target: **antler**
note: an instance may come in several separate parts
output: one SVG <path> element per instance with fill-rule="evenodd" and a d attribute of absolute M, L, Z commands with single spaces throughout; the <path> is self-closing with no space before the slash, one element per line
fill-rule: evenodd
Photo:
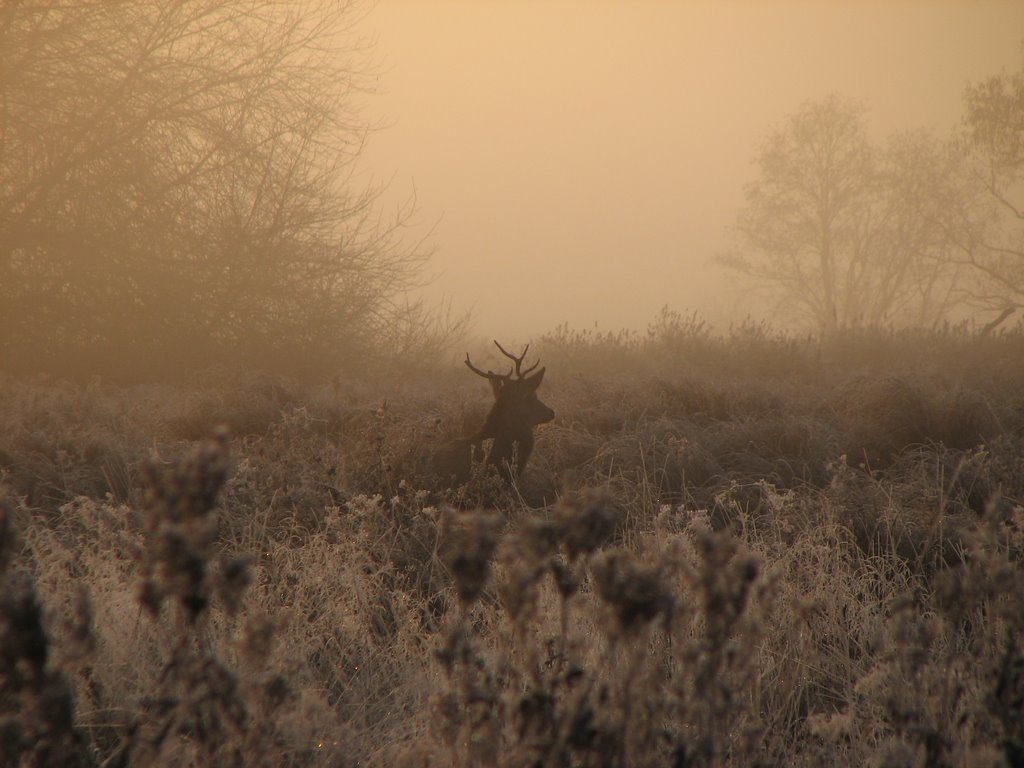
<path fill-rule="evenodd" d="M 520 356 L 516 356 L 506 351 L 495 339 L 494 342 L 503 355 L 514 361 L 515 365 L 514 369 L 510 370 L 508 374 L 499 374 L 489 370 L 486 372 L 478 368 L 471 362 L 468 352 L 464 363 L 475 373 L 483 377 L 493 381 L 511 381 L 514 372 L 518 379 L 522 379 L 539 365 L 539 361 L 525 370 L 521 368 L 530 345 L 528 343 Z"/>
<path fill-rule="evenodd" d="M 511 371 L 507 374 L 498 374 L 491 371 L 484 371 L 476 367 L 471 361 L 468 352 L 464 363 L 475 373 L 483 377 L 493 381 L 507 381 L 511 379 L 513 371 Z"/>
<path fill-rule="evenodd" d="M 495 344 L 502 353 L 504 355 L 515 362 L 515 372 L 518 378 L 522 379 L 539 365 L 539 361 L 525 371 L 521 371 L 521 367 L 529 348 L 529 344 L 526 345 L 521 355 L 517 357 L 508 352 L 494 339 Z"/>

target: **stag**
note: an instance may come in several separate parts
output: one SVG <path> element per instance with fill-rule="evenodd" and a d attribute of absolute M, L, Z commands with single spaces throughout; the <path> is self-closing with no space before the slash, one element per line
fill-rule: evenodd
<path fill-rule="evenodd" d="M 514 365 L 507 374 L 484 371 L 474 365 L 467 352 L 465 363 L 470 370 L 489 381 L 495 398 L 494 403 L 481 429 L 471 436 L 459 439 L 450 444 L 439 458 L 438 467 L 441 474 L 451 477 L 458 483 L 466 482 L 471 476 L 473 458 L 482 454 L 484 440 L 494 440 L 486 458 L 486 464 L 496 466 L 506 481 L 511 482 L 514 477 L 522 472 L 532 452 L 534 444 L 533 428 L 538 425 L 549 422 L 555 417 L 554 411 L 538 399 L 536 392 L 544 377 L 545 367 L 533 374 L 540 361 L 523 370 L 523 365 L 529 344 L 518 357 L 506 351 L 498 342 L 493 341 L 503 355 L 513 361 Z"/>

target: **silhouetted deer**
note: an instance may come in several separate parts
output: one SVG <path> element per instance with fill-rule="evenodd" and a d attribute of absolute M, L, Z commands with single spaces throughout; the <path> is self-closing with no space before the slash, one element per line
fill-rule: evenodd
<path fill-rule="evenodd" d="M 539 365 L 539 361 L 525 370 L 521 369 L 529 344 L 518 357 L 508 352 L 495 340 L 494 342 L 502 354 L 514 362 L 514 368 L 506 374 L 483 371 L 475 366 L 467 353 L 465 363 L 469 369 L 490 382 L 495 400 L 482 428 L 474 435 L 453 441 L 439 454 L 436 465 L 439 473 L 462 484 L 471 477 L 473 457 L 483 454 L 483 440 L 494 439 L 485 463 L 497 467 L 508 482 L 525 467 L 534 446 L 533 430 L 535 426 L 552 421 L 555 415 L 553 410 L 538 399 L 536 392 L 545 374 L 545 367 L 528 376 Z"/>

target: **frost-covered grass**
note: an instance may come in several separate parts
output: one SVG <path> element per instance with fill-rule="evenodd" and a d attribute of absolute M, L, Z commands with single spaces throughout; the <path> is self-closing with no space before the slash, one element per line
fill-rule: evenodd
<path fill-rule="evenodd" d="M 481 472 L 463 489 L 442 489 L 428 471 L 433 448 L 478 426 L 488 408 L 489 390 L 465 369 L 387 373 L 315 387 L 254 375 L 130 389 L 42 380 L 0 382 L 0 568 L 0 752 L 32 765 L 500 765 L 506 766 L 805 765 L 1017 765 L 1024 753 L 1024 585 L 1019 561 L 1024 544 L 1024 336 L 976 336 L 963 330 L 849 335 L 823 345 L 748 325 L 716 337 L 696 321 L 666 313 L 646 335 L 554 332 L 531 346 L 549 370 L 539 395 L 557 412 L 555 422 L 539 429 L 532 461 L 514 489 Z"/>

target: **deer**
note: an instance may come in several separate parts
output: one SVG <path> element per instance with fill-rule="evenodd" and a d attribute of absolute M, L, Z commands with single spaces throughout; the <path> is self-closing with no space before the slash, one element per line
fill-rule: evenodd
<path fill-rule="evenodd" d="M 494 397 L 494 403 L 481 428 L 473 435 L 455 440 L 438 456 L 437 465 L 438 472 L 460 484 L 470 480 L 474 456 L 482 455 L 484 440 L 494 440 L 486 457 L 486 465 L 497 467 L 504 480 L 510 484 L 524 469 L 534 447 L 534 427 L 554 420 L 555 412 L 537 397 L 536 391 L 544 378 L 546 367 L 532 374 L 539 364 L 539 360 L 524 371 L 522 367 L 529 348 L 529 343 L 518 356 L 506 351 L 495 339 L 494 343 L 503 355 L 513 361 L 514 365 L 506 375 L 475 367 L 467 352 L 465 364 L 471 371 L 489 381 Z"/>

